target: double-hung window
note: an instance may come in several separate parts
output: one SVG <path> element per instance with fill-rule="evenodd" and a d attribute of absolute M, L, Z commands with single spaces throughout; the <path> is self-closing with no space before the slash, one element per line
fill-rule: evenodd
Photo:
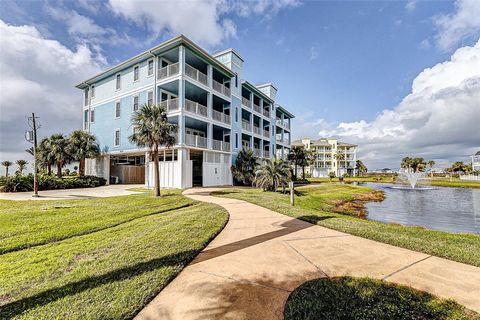
<path fill-rule="evenodd" d="M 121 114 L 121 105 L 120 101 L 117 101 L 115 105 L 115 118 L 119 118 Z"/>
<path fill-rule="evenodd" d="M 147 94 L 147 104 L 150 106 L 154 105 L 153 104 L 153 91 L 149 91 Z"/>
<path fill-rule="evenodd" d="M 139 96 L 134 96 L 133 99 L 133 111 L 137 111 L 139 108 Z"/>
<path fill-rule="evenodd" d="M 91 88 L 91 98 L 95 98 L 95 85 L 92 85 Z"/>
<path fill-rule="evenodd" d="M 118 74 L 116 76 L 116 90 L 120 90 L 121 88 L 121 76 L 122 75 Z"/>
<path fill-rule="evenodd" d="M 84 90 L 84 105 L 87 106 L 89 101 L 89 89 L 87 88 L 85 89 Z"/>
<path fill-rule="evenodd" d="M 88 110 L 84 110 L 84 130 L 87 130 L 88 128 L 88 120 L 89 112 Z"/>
<path fill-rule="evenodd" d="M 138 81 L 139 79 L 139 66 L 135 66 L 134 69 L 134 81 Z"/>
<path fill-rule="evenodd" d="M 93 108 L 90 112 L 90 122 L 93 123 L 95 121 L 94 116 L 94 111 Z"/>
<path fill-rule="evenodd" d="M 120 129 L 116 129 L 114 132 L 114 146 L 120 146 Z"/>
<path fill-rule="evenodd" d="M 148 63 L 148 76 L 149 76 L 153 75 L 154 71 L 154 60 L 152 59 L 153 60 L 149 60 Z"/>

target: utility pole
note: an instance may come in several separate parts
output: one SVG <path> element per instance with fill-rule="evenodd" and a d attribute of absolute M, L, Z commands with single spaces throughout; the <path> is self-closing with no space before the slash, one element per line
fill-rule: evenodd
<path fill-rule="evenodd" d="M 26 135 L 26 140 L 33 144 L 34 168 L 34 193 L 33 197 L 38 197 L 38 189 L 37 168 L 37 129 L 41 127 L 36 125 L 36 118 L 34 113 L 32 113 L 32 116 L 28 118 L 28 122 L 30 127 L 33 131 L 29 131 Z"/>

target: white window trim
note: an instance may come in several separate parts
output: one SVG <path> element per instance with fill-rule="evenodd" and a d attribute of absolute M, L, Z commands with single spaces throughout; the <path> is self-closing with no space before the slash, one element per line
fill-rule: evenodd
<path fill-rule="evenodd" d="M 116 113 L 114 113 L 115 119 L 119 119 L 121 116 L 121 102 L 122 101 L 118 100 L 116 101 L 115 102 L 115 108 L 114 112 Z M 119 104 L 119 116 L 117 116 L 117 104 Z"/>
<path fill-rule="evenodd" d="M 133 82 L 136 83 L 140 81 L 140 65 L 138 64 L 134 66 L 133 69 Z M 138 68 L 138 79 L 135 80 L 135 68 Z"/>
<path fill-rule="evenodd" d="M 89 117 L 90 123 L 95 123 L 95 109 L 92 108 L 90 111 L 90 113 Z M 92 119 L 92 114 L 94 115 L 93 118 L 93 122 Z"/>
<path fill-rule="evenodd" d="M 122 77 L 121 73 L 117 73 L 115 76 L 115 87 L 116 91 L 120 91 L 122 87 Z M 120 85 L 118 89 L 117 87 L 117 77 L 120 76 Z"/>
<path fill-rule="evenodd" d="M 147 59 L 147 75 L 148 77 L 152 77 L 155 73 L 155 62 L 153 58 L 148 60 Z M 152 72 L 151 74 L 148 73 L 149 71 L 149 65 L 150 61 L 151 61 L 153 65 Z"/>
<path fill-rule="evenodd" d="M 149 101 L 148 97 L 151 92 L 152 94 L 152 106 L 155 105 L 155 97 L 153 93 L 154 93 L 154 90 L 148 90 L 147 93 L 146 98 L 146 102 L 148 106 L 148 99 Z"/>
<path fill-rule="evenodd" d="M 140 101 L 139 97 L 140 98 L 139 94 L 136 94 L 132 96 L 132 112 L 135 112 L 134 106 L 135 104 L 135 97 L 137 97 L 138 103 L 138 104 L 137 108 L 140 109 Z"/>
<path fill-rule="evenodd" d="M 121 143 L 121 129 L 119 128 L 115 129 L 114 128 L 113 141 L 113 146 L 115 147 L 119 147 Z M 116 142 L 116 133 L 118 132 L 119 140 L 118 138 L 119 142 L 117 146 Z"/>

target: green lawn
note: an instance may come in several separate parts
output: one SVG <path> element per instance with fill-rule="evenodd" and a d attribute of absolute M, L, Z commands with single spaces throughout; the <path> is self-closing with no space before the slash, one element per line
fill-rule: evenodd
<path fill-rule="evenodd" d="M 299 187 L 295 189 L 302 195 L 296 196 L 296 207 L 291 207 L 289 203 L 289 195 L 270 192 L 264 192 L 259 189 L 247 188 L 229 189 L 215 193 L 218 195 L 243 200 L 271 209 L 280 213 L 326 227 L 362 237 L 457 261 L 480 267 L 480 236 L 471 234 L 455 234 L 425 229 L 420 227 L 404 226 L 396 224 L 389 224 L 358 218 L 353 216 L 335 213 L 336 202 L 348 200 L 373 192 L 371 188 L 340 184 L 332 184 L 328 183 L 312 186 Z"/>
<path fill-rule="evenodd" d="M 347 177 L 343 178 L 344 182 L 374 182 L 389 183 L 393 183 L 394 181 L 394 176 L 390 175 L 388 176 L 367 176 L 351 177 Z M 320 183 L 335 182 L 339 182 L 339 178 L 329 179 L 331 178 L 307 178 L 308 181 L 312 183 Z"/>
<path fill-rule="evenodd" d="M 458 178 L 440 178 L 435 177 L 425 182 L 433 186 L 450 187 L 478 188 L 480 188 L 480 181 L 474 181 L 462 180 Z M 390 175 L 388 176 L 372 176 L 352 177 L 344 178 L 344 182 L 366 182 L 389 183 L 394 183 L 394 177 Z M 339 182 L 338 178 L 331 179 L 327 178 L 308 178 L 307 180 L 311 183 L 322 183 Z"/>
<path fill-rule="evenodd" d="M 465 308 L 454 301 L 442 299 L 414 289 L 367 278 L 339 277 L 341 278 L 325 278 L 313 280 L 305 283 L 293 291 L 286 302 L 284 314 L 286 320 L 306 320 L 323 319 L 336 320 L 345 319 L 368 320 L 409 320 L 413 319 L 432 320 L 469 320 L 480 319 L 478 314 Z"/>
<path fill-rule="evenodd" d="M 462 180 L 458 178 L 433 178 L 431 181 L 431 185 L 435 186 L 450 187 L 455 187 L 474 188 L 480 188 L 480 181 L 474 181 Z"/>
<path fill-rule="evenodd" d="M 178 191 L 165 193 L 161 199 L 155 199 L 150 193 L 112 198 L 60 201 L 1 202 L 1 228 L 7 230 L 6 236 L 2 233 L 0 242 L 5 253 L 0 254 L 0 319 L 130 319 L 158 293 L 224 226 L 229 214 L 219 206 L 195 202 L 180 195 Z"/>

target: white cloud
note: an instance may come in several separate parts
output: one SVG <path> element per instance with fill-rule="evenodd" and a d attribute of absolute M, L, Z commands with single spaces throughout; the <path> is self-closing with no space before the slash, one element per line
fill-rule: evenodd
<path fill-rule="evenodd" d="M 412 11 L 416 9 L 417 1 L 418 0 L 410 0 L 408 1 L 407 2 L 407 3 L 405 7 L 408 11 Z"/>
<path fill-rule="evenodd" d="M 317 59 L 319 54 L 318 55 L 318 51 L 315 46 L 312 46 L 309 51 L 309 60 L 312 61 Z"/>
<path fill-rule="evenodd" d="M 438 47 L 443 50 L 448 50 L 454 48 L 456 44 L 461 44 L 463 40 L 473 37 L 477 38 L 480 34 L 480 1 L 476 0 L 457 0 L 455 4 L 456 10 L 454 13 L 446 15 L 437 16 L 434 20 L 434 22 L 438 29 L 438 33 L 436 38 Z"/>
<path fill-rule="evenodd" d="M 413 81 L 411 93 L 403 99 L 399 105 L 392 109 L 384 110 L 371 121 L 342 122 L 336 125 L 322 121 L 314 127 L 320 136 L 336 136 L 341 139 L 349 142 L 358 143 L 360 147 L 360 158 L 373 168 L 398 165 L 399 161 L 403 156 L 412 155 L 417 155 L 443 162 L 454 160 L 468 161 L 467 156 L 480 148 L 480 39 L 475 46 L 459 48 L 449 60 L 422 71 Z"/>
<path fill-rule="evenodd" d="M 42 127 L 39 132 L 39 136 L 43 137 L 55 132 L 69 132 L 75 128 L 81 128 L 82 92 L 74 87 L 78 82 L 98 72 L 103 66 L 100 58 L 96 55 L 85 45 L 78 45 L 75 50 L 71 50 L 55 40 L 47 39 L 34 27 L 9 25 L 0 20 L 0 71 L 0 85 L 2 92 L 0 98 L 0 137 L 1 153 L 0 158 L 12 160 L 16 158 L 28 158 L 27 154 L 22 151 L 30 145 L 24 141 L 24 131 L 27 127 L 26 117 L 35 112 Z"/>
<path fill-rule="evenodd" d="M 236 24 L 226 16 L 233 14 L 245 17 L 252 15 L 262 15 L 268 18 L 274 15 L 282 8 L 298 6 L 299 0 L 263 0 L 251 2 L 224 0 L 215 0 L 209 1 L 205 0 L 191 1 L 184 0 L 166 1 L 154 6 L 151 0 L 140 0 L 136 1 L 124 0 L 109 0 L 109 6 L 114 13 L 126 19 L 147 30 L 151 33 L 150 39 L 156 39 L 161 33 L 166 32 L 172 35 L 183 34 L 204 46 L 211 47 L 219 44 L 224 40 L 236 37 Z"/>

